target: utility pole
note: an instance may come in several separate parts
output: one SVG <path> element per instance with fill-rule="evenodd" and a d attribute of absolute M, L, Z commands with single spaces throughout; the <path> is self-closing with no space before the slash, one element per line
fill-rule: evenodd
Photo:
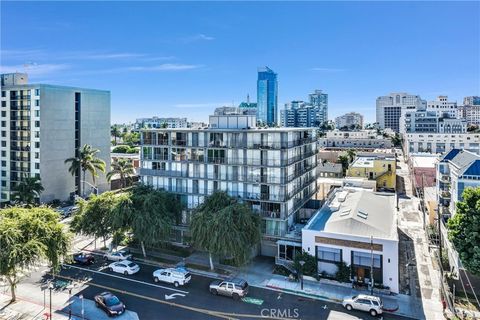
<path fill-rule="evenodd" d="M 370 276 L 371 288 L 370 292 L 372 296 L 373 295 L 374 281 L 374 277 L 373 273 L 374 265 L 373 246 L 373 236 L 371 236 L 371 240 L 370 244 L 371 250 L 371 261 Z"/>

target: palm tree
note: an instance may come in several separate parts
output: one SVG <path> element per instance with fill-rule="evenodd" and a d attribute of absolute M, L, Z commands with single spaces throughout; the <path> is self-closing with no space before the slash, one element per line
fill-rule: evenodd
<path fill-rule="evenodd" d="M 349 161 L 348 156 L 342 155 L 340 155 L 337 160 L 339 164 L 340 163 L 341 163 L 343 171 L 343 175 L 345 175 L 347 170 L 349 166 Z"/>
<path fill-rule="evenodd" d="M 106 165 L 104 161 L 96 157 L 96 155 L 100 150 L 92 148 L 92 146 L 85 144 L 79 151 L 79 156 L 77 157 L 69 158 L 65 160 L 65 164 L 70 164 L 69 171 L 73 176 L 81 169 L 83 175 L 82 182 L 82 188 L 81 192 L 85 197 L 85 187 L 86 171 L 90 172 L 94 185 L 95 183 L 95 179 L 98 175 L 97 170 L 105 173 L 105 167 Z"/>
<path fill-rule="evenodd" d="M 120 176 L 121 185 L 121 189 L 125 188 L 126 186 L 126 180 L 132 176 L 135 175 L 135 170 L 133 166 L 132 162 L 126 159 L 117 159 L 119 160 L 113 162 L 112 165 L 112 169 L 111 171 L 107 173 L 106 177 L 108 182 L 110 182 L 113 177 L 113 176 L 118 175 Z"/>
<path fill-rule="evenodd" d="M 40 196 L 41 192 L 45 190 L 41 183 L 40 178 L 36 177 L 31 177 L 25 176 L 23 180 L 14 188 L 15 193 L 14 196 L 14 200 L 24 204 L 31 205 L 35 204 L 37 200 Z"/>
<path fill-rule="evenodd" d="M 117 125 L 113 125 L 111 128 L 111 135 L 114 136 L 114 142 L 115 140 L 114 144 L 117 145 L 117 139 L 121 134 L 121 132 Z"/>
<path fill-rule="evenodd" d="M 348 151 L 347 149 L 347 156 L 349 160 L 349 163 L 352 163 L 356 155 L 356 153 L 353 149 L 349 149 Z"/>

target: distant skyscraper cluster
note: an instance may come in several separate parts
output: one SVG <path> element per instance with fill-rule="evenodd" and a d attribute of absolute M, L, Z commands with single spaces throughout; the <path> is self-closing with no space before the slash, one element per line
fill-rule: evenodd
<path fill-rule="evenodd" d="M 285 108 L 280 111 L 280 124 L 285 127 L 318 127 L 328 120 L 328 94 L 322 92 L 322 90 L 316 90 L 311 94 L 309 94 L 309 102 L 299 101 L 292 101 L 289 103 L 285 104 Z"/>

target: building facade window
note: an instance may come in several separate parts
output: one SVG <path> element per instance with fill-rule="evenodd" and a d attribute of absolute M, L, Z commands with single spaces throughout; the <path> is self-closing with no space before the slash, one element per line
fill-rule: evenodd
<path fill-rule="evenodd" d="M 321 261 L 330 262 L 341 262 L 342 250 L 340 249 L 325 247 L 321 246 L 317 246 L 317 259 Z"/>

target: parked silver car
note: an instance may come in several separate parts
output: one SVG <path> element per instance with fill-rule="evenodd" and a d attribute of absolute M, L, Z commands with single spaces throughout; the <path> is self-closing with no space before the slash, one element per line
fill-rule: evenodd
<path fill-rule="evenodd" d="M 212 294 L 217 295 L 222 295 L 231 297 L 236 300 L 245 297 L 248 293 L 248 284 L 245 280 L 237 278 L 230 279 L 224 280 L 219 280 L 213 281 L 210 285 L 209 289 Z"/>
<path fill-rule="evenodd" d="M 350 311 L 353 309 L 369 312 L 374 317 L 378 315 L 383 313 L 383 302 L 379 297 L 367 295 L 361 295 L 363 294 L 351 297 L 345 297 L 342 304 L 346 309 Z"/>

